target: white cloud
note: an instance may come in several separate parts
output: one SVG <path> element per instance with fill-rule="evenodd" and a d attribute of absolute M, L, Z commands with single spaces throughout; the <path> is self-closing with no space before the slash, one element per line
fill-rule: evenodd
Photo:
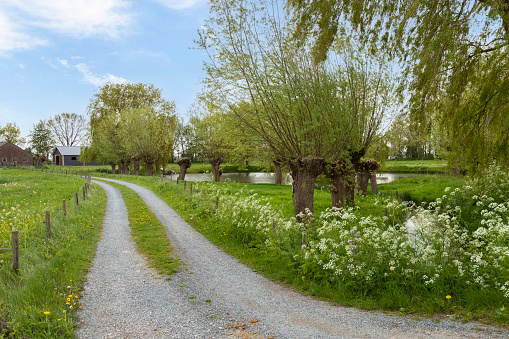
<path fill-rule="evenodd" d="M 190 9 L 191 8 L 202 4 L 204 2 L 201 0 L 153 0 L 171 9 L 176 10 Z"/>
<path fill-rule="evenodd" d="M 64 35 L 81 38 L 96 36 L 103 36 L 109 38 L 115 38 L 121 35 L 121 33 L 131 26 L 134 20 L 132 14 L 128 12 L 130 5 L 126 0 L 15 0 L 3 0 L 3 4 L 9 4 L 9 9 L 18 15 L 22 20 L 24 26 L 29 27 L 41 27 Z"/>
<path fill-rule="evenodd" d="M 101 75 L 93 74 L 85 63 L 82 63 L 72 66 L 83 75 L 82 81 L 93 85 L 99 87 L 107 83 L 128 83 L 128 80 L 120 77 L 115 76 L 111 74 Z"/>
<path fill-rule="evenodd" d="M 69 68 L 69 65 L 67 60 L 63 59 L 58 59 L 57 57 L 57 61 L 62 65 L 67 68 Z"/>
<path fill-rule="evenodd" d="M 42 40 L 43 39 L 34 38 L 23 32 L 19 26 L 8 19 L 6 15 L 0 11 L 0 55 L 6 55 L 9 51 L 24 50 L 30 49 L 36 46 L 46 44 L 46 41 Z"/>

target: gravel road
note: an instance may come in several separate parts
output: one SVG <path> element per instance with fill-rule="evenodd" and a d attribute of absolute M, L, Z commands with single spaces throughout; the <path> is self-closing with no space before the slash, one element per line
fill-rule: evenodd
<path fill-rule="evenodd" d="M 111 186 L 100 182 L 93 181 L 107 191 L 108 199 L 103 231 L 89 275 L 81 302 L 83 309 L 78 313 L 80 320 L 76 335 L 80 338 L 509 338 L 509 332 L 486 326 L 476 322 L 464 323 L 447 319 L 438 321 L 427 319 L 418 321 L 408 316 L 389 316 L 381 312 L 364 311 L 353 308 L 343 307 L 302 295 L 291 289 L 282 286 L 256 273 L 212 244 L 180 218 L 168 205 L 147 189 L 137 185 L 115 180 L 110 180 L 135 190 L 166 227 L 168 236 L 179 257 L 185 264 L 184 268 L 169 280 L 165 280 L 149 267 L 138 253 L 130 235 L 127 212 L 119 191 Z"/>

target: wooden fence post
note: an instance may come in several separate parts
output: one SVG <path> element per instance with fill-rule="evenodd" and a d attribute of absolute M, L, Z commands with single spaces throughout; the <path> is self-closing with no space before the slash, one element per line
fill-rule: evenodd
<path fill-rule="evenodd" d="M 186 189 L 186 180 L 184 180 L 184 189 Z"/>
<path fill-rule="evenodd" d="M 46 232 L 48 237 L 51 237 L 51 226 L 50 211 L 46 211 L 45 213 L 46 227 Z"/>
<path fill-rule="evenodd" d="M 192 196 L 192 183 L 190 183 L 190 193 Z"/>
<path fill-rule="evenodd" d="M 86 200 L 86 186 L 84 186 L 82 190 L 83 194 L 83 200 Z"/>
<path fill-rule="evenodd" d="M 66 200 L 64 199 L 62 200 L 63 214 L 66 215 Z"/>
<path fill-rule="evenodd" d="M 76 192 L 75 195 L 75 202 L 77 206 L 79 205 L 78 192 Z"/>
<path fill-rule="evenodd" d="M 12 233 L 12 248 L 13 252 L 12 259 L 12 265 L 13 269 L 17 272 L 19 271 L 19 231 L 17 230 L 13 230 Z"/>
<path fill-rule="evenodd" d="M 161 184 L 163 182 L 163 178 L 164 178 L 163 174 L 161 174 Z"/>
<path fill-rule="evenodd" d="M 216 196 L 216 202 L 215 200 L 216 210 L 218 208 L 219 198 L 220 197 Z"/>

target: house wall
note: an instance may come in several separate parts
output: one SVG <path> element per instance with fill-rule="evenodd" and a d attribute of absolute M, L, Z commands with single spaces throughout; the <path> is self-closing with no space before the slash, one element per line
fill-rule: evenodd
<path fill-rule="evenodd" d="M 31 154 L 25 151 L 17 146 L 9 142 L 0 147 L 0 162 L 2 165 L 29 166 L 33 166 L 33 158 Z"/>
<path fill-rule="evenodd" d="M 70 166 L 90 166 L 101 165 L 95 162 L 91 163 L 84 163 L 79 161 L 79 156 L 77 155 L 67 155 L 63 156 L 58 152 L 54 152 L 53 157 L 55 166 L 56 165 L 58 165 L 63 166 L 61 165 Z"/>
<path fill-rule="evenodd" d="M 79 155 L 65 155 L 64 157 L 63 155 L 65 167 L 66 166 L 83 166 L 83 162 L 78 161 L 79 157 Z"/>

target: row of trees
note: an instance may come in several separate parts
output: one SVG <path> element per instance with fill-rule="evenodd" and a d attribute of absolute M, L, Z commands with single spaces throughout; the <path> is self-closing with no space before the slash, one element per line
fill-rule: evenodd
<path fill-rule="evenodd" d="M 87 110 L 90 116 L 90 130 L 88 144 L 82 152 L 80 159 L 84 161 L 93 161 L 110 164 L 114 174 L 118 165 L 120 173 L 128 174 L 131 167 L 135 175 L 139 175 L 141 163 L 145 165 L 146 175 L 153 175 L 154 166 L 165 169 L 173 153 L 174 145 L 174 138 L 178 122 L 174 103 L 163 98 L 161 91 L 153 86 L 153 85 L 137 84 L 105 84 L 91 100 Z"/>
<path fill-rule="evenodd" d="M 213 122 L 236 118 L 235 125 L 247 129 L 238 135 L 248 135 L 262 153 L 287 166 L 294 180 L 293 190 L 296 214 L 312 208 L 314 180 L 322 172 L 332 181 L 332 205 L 342 206 L 345 200 L 352 202 L 354 170 L 362 170 L 361 160 L 371 148 L 378 155 L 393 153 L 422 159 L 437 155 L 448 157 L 453 166 L 470 167 L 474 172 L 493 159 L 508 161 L 509 127 L 507 109 L 507 25 L 509 12 L 505 2 L 455 1 L 437 5 L 428 1 L 375 2 L 351 1 L 292 0 L 288 2 L 290 11 L 279 11 L 277 1 L 248 1 L 214 0 L 211 4 L 211 17 L 200 33 L 198 44 L 211 58 L 205 66 L 208 76 L 206 83 L 208 93 L 200 98 L 207 115 L 199 117 L 186 130 L 188 136 L 202 127 L 212 135 L 221 133 L 222 128 Z M 394 107 L 395 95 L 407 104 L 400 106 L 409 114 L 401 114 L 384 136 L 377 137 L 381 121 Z M 227 142 L 235 129 L 230 126 L 212 150 L 233 152 Z M 404 69 L 399 79 L 392 79 L 387 61 Z M 197 138 L 192 146 L 205 153 Z M 205 155 L 212 162 L 225 157 Z"/>
<path fill-rule="evenodd" d="M 200 33 L 199 46 L 209 54 L 210 60 L 206 65 L 208 77 L 206 82 L 208 93 L 201 98 L 209 115 L 200 121 L 229 118 L 235 120 L 234 125 L 244 129 L 243 133 L 277 164 L 284 164 L 288 168 L 293 179 L 293 197 L 296 215 L 313 211 L 314 183 L 320 174 L 325 174 L 332 182 L 331 198 L 333 206 L 338 207 L 354 202 L 355 170 L 361 171 L 367 166 L 362 166 L 361 161 L 372 144 L 384 117 L 391 113 L 394 101 L 394 90 L 390 72 L 382 58 L 370 57 L 360 53 L 357 45 L 347 39 L 341 41 L 332 59 L 315 65 L 313 57 L 308 48 L 298 48 L 292 38 L 291 21 L 275 2 L 212 0 L 211 11 L 213 15 Z"/>

